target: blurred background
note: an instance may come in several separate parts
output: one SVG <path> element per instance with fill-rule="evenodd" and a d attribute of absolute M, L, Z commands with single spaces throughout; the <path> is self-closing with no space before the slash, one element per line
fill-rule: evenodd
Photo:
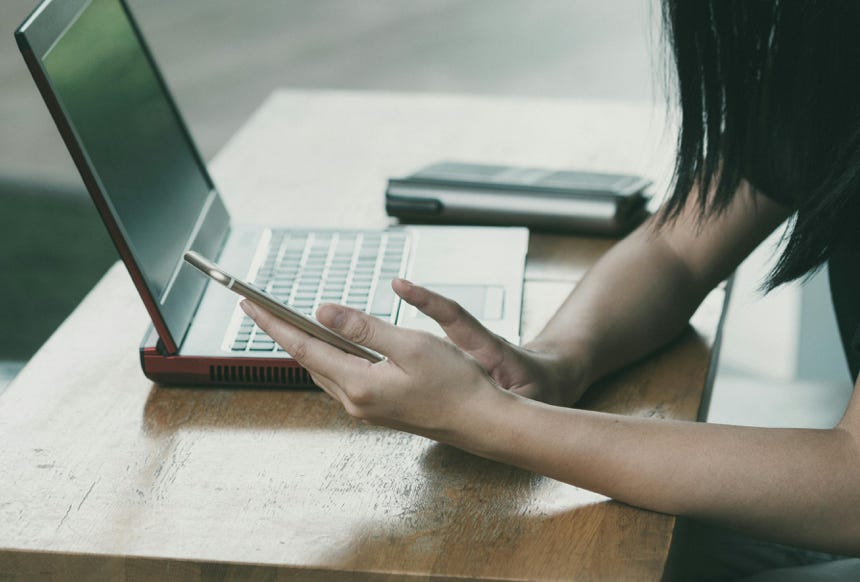
<path fill-rule="evenodd" d="M 206 159 L 211 158 L 274 88 L 293 87 L 646 101 L 660 108 L 666 101 L 660 44 L 659 3 L 655 0 L 428 0 L 316 1 L 282 0 L 128 0 Z M 36 0 L 4 0 L 0 5 L 0 274 L 0 392 L 117 258 L 60 138 L 14 44 L 13 31 L 37 4 Z M 827 426 L 839 419 L 852 387 L 835 328 L 825 273 L 813 277 L 804 288 L 792 284 L 763 298 L 757 290 L 778 241 L 778 235 L 762 245 L 738 272 L 725 333 L 709 421 L 771 426 Z"/>

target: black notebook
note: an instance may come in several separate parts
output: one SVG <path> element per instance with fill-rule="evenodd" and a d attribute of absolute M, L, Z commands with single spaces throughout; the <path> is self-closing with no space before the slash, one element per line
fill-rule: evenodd
<path fill-rule="evenodd" d="M 621 235 L 635 227 L 647 214 L 645 207 L 649 197 L 645 191 L 651 182 L 641 177 L 630 175 L 451 162 L 441 162 L 424 168 L 408 177 L 389 179 L 386 194 L 386 207 L 388 214 L 406 222 L 527 226 L 533 229 L 593 234 Z"/>

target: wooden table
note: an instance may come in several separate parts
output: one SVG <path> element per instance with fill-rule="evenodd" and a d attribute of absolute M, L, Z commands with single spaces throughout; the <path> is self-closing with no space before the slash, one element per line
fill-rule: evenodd
<path fill-rule="evenodd" d="M 110 271 L 0 397 L 0 579 L 157 580 L 383 580 L 478 577 L 497 579 L 658 579 L 662 573 L 675 519 L 617 503 L 593 493 L 406 434 L 354 422 L 322 392 L 308 391 L 213 390 L 154 387 L 140 372 L 137 348 L 148 319 L 124 269 L 119 264 Z M 638 172 L 665 179 L 671 152 L 671 133 L 649 105 L 581 101 L 325 92 L 282 91 L 273 95 L 212 163 L 212 170 L 236 219 L 307 226 L 384 226 L 384 180 L 441 158 Z M 695 315 L 693 328 L 669 348 L 594 388 L 583 406 L 634 415 L 695 420 L 715 357 L 724 298 L 718 289 Z M 603 239 L 533 235 L 525 285 L 524 338 L 533 337 L 586 270 L 613 242 Z"/>

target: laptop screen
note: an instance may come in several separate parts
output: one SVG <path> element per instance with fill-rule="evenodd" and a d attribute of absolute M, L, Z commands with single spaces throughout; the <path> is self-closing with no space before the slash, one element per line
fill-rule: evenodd
<path fill-rule="evenodd" d="M 212 188 L 205 170 L 200 164 L 194 149 L 121 4 L 115 0 L 91 0 L 42 59 L 47 76 L 73 130 L 105 195 L 153 297 L 162 298 Z"/>

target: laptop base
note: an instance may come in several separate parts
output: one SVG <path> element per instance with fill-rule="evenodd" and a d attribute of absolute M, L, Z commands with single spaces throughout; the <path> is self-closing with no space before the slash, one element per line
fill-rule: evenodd
<path fill-rule="evenodd" d="M 145 376 L 154 382 L 161 385 L 223 388 L 244 387 L 271 388 L 311 388 L 315 386 L 308 372 L 293 359 L 285 355 L 281 358 L 266 358 L 218 356 L 193 356 L 165 355 L 158 344 L 158 336 L 151 325 L 140 347 L 140 360 Z"/>

